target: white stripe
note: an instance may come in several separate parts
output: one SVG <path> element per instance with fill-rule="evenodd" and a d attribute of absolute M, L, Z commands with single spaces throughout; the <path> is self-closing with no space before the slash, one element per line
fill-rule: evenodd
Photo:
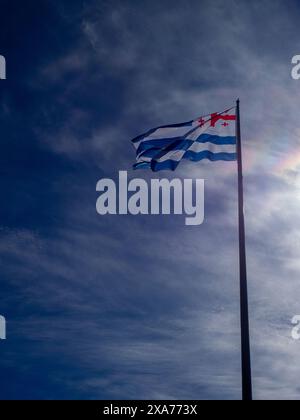
<path fill-rule="evenodd" d="M 178 161 L 182 160 L 183 157 L 186 152 L 186 150 L 178 150 L 174 151 L 171 151 L 165 154 L 165 155 L 158 159 L 155 159 L 156 162 L 163 162 L 169 160 Z"/>
<path fill-rule="evenodd" d="M 236 146 L 234 145 L 218 145 L 211 143 L 202 143 L 196 142 L 192 144 L 188 150 L 191 151 L 198 153 L 204 151 L 210 151 L 213 153 L 236 153 Z"/>
<path fill-rule="evenodd" d="M 212 127 L 210 126 L 210 122 L 206 123 L 204 126 L 200 127 L 188 136 L 187 139 L 192 140 L 196 140 L 198 139 L 200 135 L 205 134 L 223 137 L 233 137 L 236 135 L 235 132 L 235 121 L 229 121 L 227 122 L 228 126 L 223 126 L 219 121 L 216 125 L 216 127 Z"/>
<path fill-rule="evenodd" d="M 182 137 L 184 136 L 190 131 L 197 126 L 198 122 L 194 122 L 193 125 L 182 127 L 175 127 L 161 128 L 156 130 L 155 132 L 136 143 L 134 143 L 134 146 L 137 150 L 141 143 L 151 140 L 170 139 L 178 137 Z"/>
<path fill-rule="evenodd" d="M 137 163 L 146 162 L 151 162 L 152 160 L 152 158 L 148 157 L 142 157 L 144 156 L 137 158 L 136 161 Z"/>

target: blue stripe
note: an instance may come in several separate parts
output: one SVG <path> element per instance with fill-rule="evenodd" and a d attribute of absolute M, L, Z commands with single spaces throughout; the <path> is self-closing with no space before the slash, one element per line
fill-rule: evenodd
<path fill-rule="evenodd" d="M 214 135 L 206 134 L 202 134 L 195 140 L 188 140 L 183 137 L 179 137 L 170 139 L 147 140 L 141 143 L 137 151 L 137 155 L 147 156 L 151 157 L 154 155 L 143 153 L 152 150 L 161 150 L 171 146 L 173 144 L 175 145 L 173 150 L 187 150 L 195 141 L 201 143 L 211 143 L 217 145 L 236 145 L 236 136 L 229 136 L 225 137 Z M 182 147 L 179 146 L 182 145 Z"/>
<path fill-rule="evenodd" d="M 197 153 L 191 151 L 187 151 L 183 157 L 183 159 L 186 159 L 191 161 L 196 162 L 200 161 L 204 159 L 207 159 L 211 161 L 236 161 L 237 159 L 237 154 L 235 153 L 228 153 L 224 152 L 218 153 L 214 153 L 210 151 L 204 151 Z"/>
<path fill-rule="evenodd" d="M 136 153 L 139 155 L 144 152 L 153 149 L 157 150 L 161 150 L 171 145 L 172 143 L 177 142 L 183 140 L 183 137 L 176 137 L 170 139 L 170 138 L 154 140 L 150 140 L 142 142 L 139 146 Z"/>
<path fill-rule="evenodd" d="M 206 134 L 202 134 L 198 137 L 197 142 L 204 143 L 208 142 L 211 143 L 218 145 L 235 145 L 236 143 L 236 136 L 222 136 Z"/>
<path fill-rule="evenodd" d="M 213 161 L 237 161 L 237 153 L 213 153 L 209 151 L 204 151 L 197 153 L 191 151 L 187 151 L 182 159 L 186 159 L 191 161 L 196 162 L 206 159 Z M 163 162 L 158 162 L 154 160 L 151 162 L 143 162 L 135 164 L 133 168 L 136 169 L 150 169 L 155 172 L 163 170 L 170 170 L 174 171 L 177 167 L 181 161 L 168 160 Z"/>
<path fill-rule="evenodd" d="M 154 128 L 150 130 L 144 134 L 138 136 L 132 140 L 131 139 L 132 143 L 136 143 L 140 141 L 154 133 L 156 130 L 161 129 L 174 128 L 189 127 L 193 125 L 194 121 L 193 120 L 188 122 L 170 125 L 161 126 Z"/>

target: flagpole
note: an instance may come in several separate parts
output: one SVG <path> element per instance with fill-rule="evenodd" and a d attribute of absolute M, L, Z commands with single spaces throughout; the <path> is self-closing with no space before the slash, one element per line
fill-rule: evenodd
<path fill-rule="evenodd" d="M 238 202 L 239 224 L 239 250 L 240 272 L 240 304 L 241 326 L 241 342 L 242 364 L 242 392 L 244 401 L 252 401 L 252 388 L 251 365 L 250 340 L 249 325 L 248 296 L 246 261 L 245 231 L 244 212 L 243 176 L 241 136 L 240 113 L 240 101 L 238 98 L 236 107 L 237 115 L 237 122 L 236 126 L 237 134 L 237 152 L 238 174 Z"/>

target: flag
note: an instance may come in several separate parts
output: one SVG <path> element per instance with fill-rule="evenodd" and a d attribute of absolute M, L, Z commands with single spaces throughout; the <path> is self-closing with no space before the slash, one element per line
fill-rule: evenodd
<path fill-rule="evenodd" d="M 182 160 L 184 159 L 196 162 L 205 159 L 212 161 L 233 161 L 237 160 L 236 144 L 236 107 L 220 113 L 214 113 L 185 123 L 163 126 L 152 129 L 146 133 L 135 138 L 132 142 L 136 150 L 136 163 L 133 169 L 139 169 L 148 168 L 155 172 L 167 169 L 174 171 Z"/>

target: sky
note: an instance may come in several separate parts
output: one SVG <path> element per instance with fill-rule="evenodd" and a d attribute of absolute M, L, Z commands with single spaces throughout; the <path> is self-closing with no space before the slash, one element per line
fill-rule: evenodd
<path fill-rule="evenodd" d="M 174 174 L 131 170 L 136 157 L 129 140 L 155 126 L 181 122 L 231 107 L 240 97 L 244 167 L 246 231 L 251 341 L 254 398 L 259 399 L 300 399 L 299 343 L 291 338 L 291 319 L 300 313 L 299 292 L 300 270 L 300 157 L 299 82 L 291 78 L 291 58 L 299 52 L 300 3 L 295 0 L 183 0 L 89 0 L 43 0 L 39 1 L 1 0 L 0 51 L 7 61 L 7 80 L 0 80 L 0 193 L 0 313 L 7 319 L 7 340 L 0 341 L 0 399 L 241 399 L 241 391 L 236 163 L 183 162 Z M 96 212 L 96 184 L 100 178 L 117 179 L 119 170 L 126 170 L 130 179 L 137 176 L 148 181 L 157 177 L 205 179 L 205 222 L 201 226 L 187 227 L 182 216 L 99 216 Z"/>

